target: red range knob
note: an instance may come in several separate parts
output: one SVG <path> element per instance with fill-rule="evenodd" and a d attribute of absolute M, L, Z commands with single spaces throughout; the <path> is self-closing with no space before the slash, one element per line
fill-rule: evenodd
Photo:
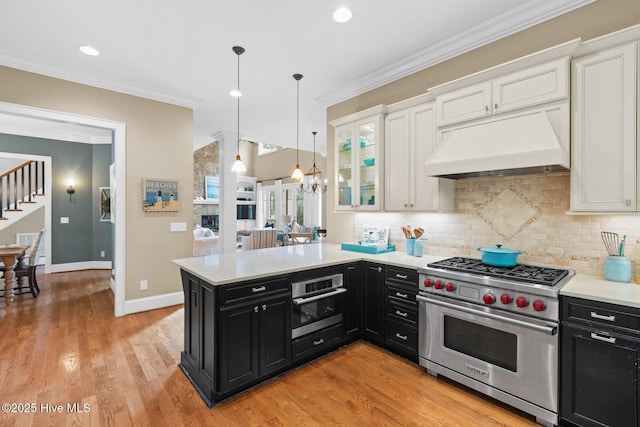
<path fill-rule="evenodd" d="M 436 281 L 434 285 L 435 289 L 443 289 L 444 287 L 444 285 L 442 281 L 438 280 L 439 281 Z"/>
<path fill-rule="evenodd" d="M 489 293 L 483 295 L 483 302 L 488 305 L 495 303 L 496 299 L 494 295 Z"/>
<path fill-rule="evenodd" d="M 532 305 L 533 309 L 537 312 L 540 312 L 545 310 L 546 309 L 546 305 L 543 301 L 539 300 L 537 300 L 532 303 Z"/>
<path fill-rule="evenodd" d="M 504 304 L 510 304 L 513 300 L 512 296 L 508 294 L 502 294 L 500 298 L 501 302 Z"/>
<path fill-rule="evenodd" d="M 453 283 L 450 282 L 446 284 L 445 289 L 446 291 L 450 292 L 455 291 L 456 287 Z"/>
<path fill-rule="evenodd" d="M 516 300 L 516 305 L 520 308 L 524 308 L 528 306 L 529 304 L 528 300 L 526 298 L 522 297 L 518 297 Z"/>
<path fill-rule="evenodd" d="M 425 287 L 428 288 L 433 286 L 433 281 L 430 279 L 425 279 L 424 282 L 423 281 Z"/>

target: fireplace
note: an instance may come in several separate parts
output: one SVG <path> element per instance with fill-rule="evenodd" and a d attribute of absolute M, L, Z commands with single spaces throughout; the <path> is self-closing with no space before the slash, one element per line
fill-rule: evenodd
<path fill-rule="evenodd" d="M 215 231 L 218 231 L 219 227 L 219 215 L 202 215 L 201 218 L 201 227 L 207 228 L 211 229 Z"/>

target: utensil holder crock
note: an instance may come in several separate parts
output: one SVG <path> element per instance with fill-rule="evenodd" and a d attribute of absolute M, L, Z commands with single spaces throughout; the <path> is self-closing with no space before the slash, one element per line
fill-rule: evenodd
<path fill-rule="evenodd" d="M 416 239 L 414 239 L 408 238 L 410 239 L 406 239 L 406 249 L 407 255 L 409 255 L 413 256 L 414 254 L 415 245 Z"/>
<path fill-rule="evenodd" d="M 607 280 L 619 282 L 629 282 L 631 279 L 631 263 L 628 257 L 624 256 L 608 256 L 605 261 L 604 268 L 604 275 Z"/>

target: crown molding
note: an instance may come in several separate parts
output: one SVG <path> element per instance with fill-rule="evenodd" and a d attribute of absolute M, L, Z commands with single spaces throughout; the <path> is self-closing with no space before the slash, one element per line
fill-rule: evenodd
<path fill-rule="evenodd" d="M 315 99 L 322 105 L 327 107 L 357 96 L 442 62 L 526 29 L 543 22 L 591 3 L 598 0 L 532 0 L 524 5 L 492 19 L 484 23 L 408 56 L 401 60 L 380 68 L 360 78 Z"/>

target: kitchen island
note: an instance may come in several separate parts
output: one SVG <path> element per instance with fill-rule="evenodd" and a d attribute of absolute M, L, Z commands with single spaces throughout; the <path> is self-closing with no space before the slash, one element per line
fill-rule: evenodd
<path fill-rule="evenodd" d="M 180 267 L 185 297 L 185 346 L 181 356 L 180 367 L 208 405 L 212 405 L 360 338 L 417 361 L 417 267 L 444 258 L 435 256 L 414 257 L 402 252 L 372 254 L 342 250 L 338 244 L 317 243 L 173 260 Z M 302 303 L 292 297 L 292 285 L 307 282 L 327 284 L 327 277 L 339 276 L 342 287 L 340 297 L 320 308 L 314 296 Z M 317 327 L 300 335 L 292 333 L 302 317 L 318 318 Z M 325 326 L 318 314 L 322 310 L 336 312 L 338 320 Z"/>

